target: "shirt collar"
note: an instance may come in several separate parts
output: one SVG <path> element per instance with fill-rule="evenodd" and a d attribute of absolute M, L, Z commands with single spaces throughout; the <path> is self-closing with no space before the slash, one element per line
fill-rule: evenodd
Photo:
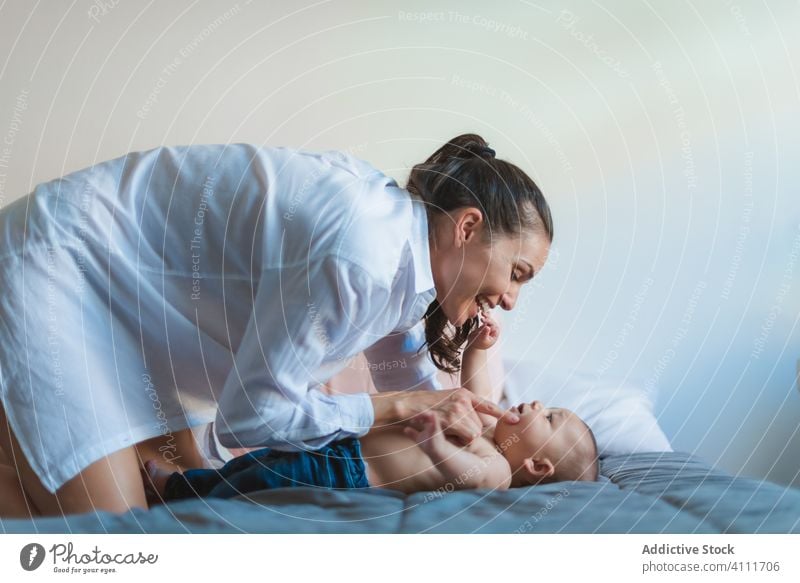
<path fill-rule="evenodd" d="M 428 221 L 424 203 L 412 196 L 412 206 L 413 212 L 411 234 L 409 241 L 413 258 L 415 285 L 415 293 L 420 294 L 427 291 L 431 291 L 435 294 L 434 284 L 430 261 L 430 254 L 428 234 Z"/>

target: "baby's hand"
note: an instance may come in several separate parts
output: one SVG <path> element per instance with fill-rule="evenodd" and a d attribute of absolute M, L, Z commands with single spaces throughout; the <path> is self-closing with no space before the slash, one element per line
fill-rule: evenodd
<path fill-rule="evenodd" d="M 429 411 L 425 411 L 416 415 L 409 420 L 409 425 L 403 429 L 404 434 L 413 439 L 422 450 L 429 455 L 446 440 L 442 430 L 438 416 L 434 413 Z"/>
<path fill-rule="evenodd" d="M 479 328 L 470 333 L 466 345 L 466 349 L 486 350 L 495 344 L 499 337 L 500 331 L 500 327 L 496 320 L 492 317 L 490 313 L 483 314 L 483 325 Z"/>

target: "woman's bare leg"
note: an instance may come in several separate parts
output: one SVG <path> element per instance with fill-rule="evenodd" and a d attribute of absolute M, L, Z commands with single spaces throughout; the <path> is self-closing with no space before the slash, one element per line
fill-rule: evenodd
<path fill-rule="evenodd" d="M 0 517 L 15 518 L 23 518 L 28 519 L 37 516 L 38 512 L 33 505 L 27 498 L 25 494 L 16 471 L 12 466 L 4 464 L 0 466 Z"/>
<path fill-rule="evenodd" d="M 194 435 L 190 429 L 179 430 L 167 435 L 149 439 L 114 453 L 94 463 L 68 482 L 54 495 L 46 490 L 30 467 L 21 451 L 0 405 L 0 461 L 5 457 L 8 470 L 0 483 L 0 495 L 11 490 L 12 480 L 22 491 L 8 497 L 10 501 L 0 507 L 0 516 L 20 515 L 24 512 L 31 514 L 57 515 L 90 511 L 94 509 L 122 512 L 134 507 L 148 508 L 140 467 L 144 468 L 144 461 L 153 460 L 166 471 L 181 471 L 185 469 L 205 467 L 205 460 L 199 451 Z M 19 507 L 26 500 L 30 509 L 25 506 Z"/>
<path fill-rule="evenodd" d="M 7 454 L 3 448 L 3 439 L 0 435 L 0 517 L 15 518 L 31 518 L 40 514 L 32 501 L 26 496 L 19 476 L 11 456 Z M 4 413 L 1 404 L 0 406 L 0 433 L 5 433 L 6 427 Z"/>
<path fill-rule="evenodd" d="M 53 494 L 46 489 L 31 468 L 7 422 L 3 409 L 0 406 L 0 448 L 11 461 L 11 467 L 16 473 L 25 495 L 32 502 L 39 514 L 46 516 L 82 513 L 98 510 L 120 513 L 136 507 L 147 508 L 146 500 L 135 448 L 131 446 L 113 453 L 93 463 L 67 482 Z"/>

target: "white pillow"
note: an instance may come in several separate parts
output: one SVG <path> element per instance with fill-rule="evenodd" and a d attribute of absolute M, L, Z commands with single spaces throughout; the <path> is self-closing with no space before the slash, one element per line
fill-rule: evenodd
<path fill-rule="evenodd" d="M 674 451 L 654 416 L 652 398 L 644 388 L 612 378 L 598 378 L 578 372 L 559 372 L 550 367 L 545 370 L 534 362 L 503 359 L 506 373 L 503 397 L 499 404 L 505 408 L 524 402 L 539 400 L 543 405 L 570 409 L 582 418 L 595 434 L 600 457 L 649 451 L 667 452 Z"/>

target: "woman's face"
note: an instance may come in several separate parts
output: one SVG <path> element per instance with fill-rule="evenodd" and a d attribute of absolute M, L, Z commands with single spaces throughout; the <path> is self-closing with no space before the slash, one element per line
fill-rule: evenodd
<path fill-rule="evenodd" d="M 492 245 L 484 241 L 484 231 L 487 227 L 480 210 L 476 208 L 462 208 L 441 217 L 436 229 L 435 242 L 431 249 L 431 264 L 439 305 L 452 325 L 460 326 L 478 314 L 480 301 L 484 301 L 490 309 L 499 306 L 510 311 L 516 303 L 521 286 L 531 280 L 540 270 L 546 261 L 550 246 L 546 235 L 542 233 L 513 237 L 495 235 Z"/>

